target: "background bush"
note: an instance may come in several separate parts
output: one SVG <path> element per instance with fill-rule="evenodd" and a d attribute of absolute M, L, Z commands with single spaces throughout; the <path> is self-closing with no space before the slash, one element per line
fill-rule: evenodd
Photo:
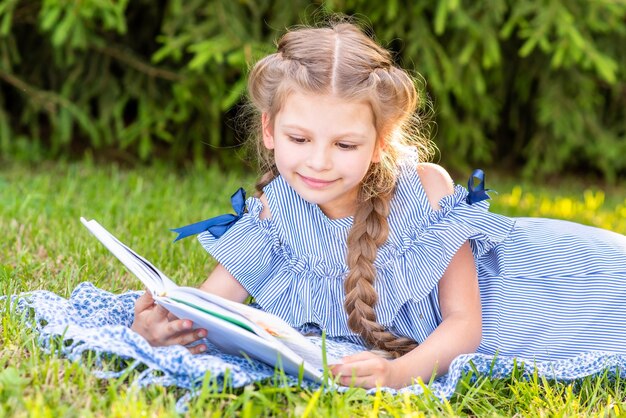
<path fill-rule="evenodd" d="M 373 2 L 364 0 L 310 1 L 232 0 L 0 0 L 0 155 L 5 159 L 39 160 L 49 158 L 67 158 L 86 153 L 133 162 L 165 158 L 179 162 L 193 159 L 198 165 L 219 156 L 223 150 L 241 143 L 233 122 L 244 93 L 247 68 L 256 60 L 273 49 L 273 42 L 289 25 L 318 21 L 325 11 L 351 13 L 370 25 L 380 42 L 397 52 L 398 63 L 423 77 L 422 88 L 431 100 L 437 123 L 435 141 L 441 150 L 443 164 L 461 169 L 485 164 L 518 169 L 528 176 L 570 172 L 597 173 L 613 183 L 626 174 L 626 47 L 626 2 L 622 0 L 493 0 L 489 1 L 427 0 Z"/>

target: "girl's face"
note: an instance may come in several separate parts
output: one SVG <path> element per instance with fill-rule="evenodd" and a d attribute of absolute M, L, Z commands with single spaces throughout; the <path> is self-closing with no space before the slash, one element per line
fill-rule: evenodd
<path fill-rule="evenodd" d="M 263 138 L 266 148 L 273 149 L 277 169 L 294 190 L 304 199 L 319 206 L 329 218 L 343 218 L 354 214 L 359 186 L 372 162 L 378 162 L 380 149 L 377 144 L 377 134 L 371 107 L 365 102 L 347 101 L 333 96 L 301 93 L 296 91 L 288 95 L 280 111 L 276 115 L 271 127 L 268 114 L 263 114 Z"/>

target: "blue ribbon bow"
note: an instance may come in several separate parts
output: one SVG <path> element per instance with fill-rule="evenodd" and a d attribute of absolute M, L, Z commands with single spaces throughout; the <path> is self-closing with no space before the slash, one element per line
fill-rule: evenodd
<path fill-rule="evenodd" d="M 490 189 L 485 189 L 485 175 L 483 171 L 479 169 L 475 169 L 472 173 L 468 181 L 468 194 L 466 200 L 469 205 L 485 200 L 490 199 L 489 195 L 485 192 L 490 191 Z M 477 185 L 475 185 L 476 178 L 479 181 Z"/>
<path fill-rule="evenodd" d="M 179 234 L 174 242 L 192 235 L 194 235 L 208 230 L 214 237 L 219 238 L 244 215 L 245 207 L 245 192 L 243 188 L 239 188 L 231 197 L 231 204 L 237 215 L 231 214 L 226 214 L 222 215 L 192 224 L 170 230 Z"/>

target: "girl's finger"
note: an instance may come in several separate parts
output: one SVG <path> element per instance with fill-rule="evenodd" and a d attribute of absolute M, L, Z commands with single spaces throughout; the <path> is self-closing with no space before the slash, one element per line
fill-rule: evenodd
<path fill-rule="evenodd" d="M 207 349 L 206 345 L 204 344 L 199 344 L 189 347 L 187 347 L 189 351 L 193 354 L 199 354 L 204 353 Z"/>
<path fill-rule="evenodd" d="M 333 366 L 331 370 L 336 374 L 339 374 L 343 376 L 366 376 L 370 374 L 370 365 L 369 367 L 370 359 L 366 360 L 360 360 Z"/>
<path fill-rule="evenodd" d="M 160 305 L 158 304 L 156 304 L 154 314 L 160 319 L 167 320 L 168 316 L 170 313 L 169 311 Z"/>
<path fill-rule="evenodd" d="M 147 291 L 137 299 L 135 303 L 135 312 L 138 313 L 145 311 L 147 309 L 151 308 L 154 304 L 154 300 L 150 292 L 148 291 Z"/>
<path fill-rule="evenodd" d="M 373 377 L 380 376 L 383 371 L 383 368 L 381 368 L 380 359 L 376 358 L 369 358 L 364 360 L 354 361 L 350 363 L 344 363 L 340 365 L 333 366 L 331 370 L 335 376 L 339 376 L 342 379 L 348 379 L 348 381 L 353 378 L 359 380 L 368 379 L 372 380 Z"/>
<path fill-rule="evenodd" d="M 195 330 L 190 330 L 186 332 L 182 333 L 175 338 L 174 343 L 186 346 L 187 345 L 197 341 L 202 338 L 206 337 L 207 333 L 206 330 L 200 329 Z"/>
<path fill-rule="evenodd" d="M 183 333 L 192 329 L 193 325 L 192 321 L 188 320 L 182 320 L 178 319 L 173 321 L 168 322 L 165 328 L 167 332 L 167 335 L 169 335 L 170 339 L 175 339 L 179 334 Z M 177 341 L 173 343 L 178 343 Z"/>
<path fill-rule="evenodd" d="M 364 351 L 342 358 L 342 363 L 346 364 L 369 359 L 378 357 L 375 354 L 369 351 Z"/>
<path fill-rule="evenodd" d="M 366 388 L 367 389 L 376 387 L 377 385 L 375 381 L 375 376 L 354 377 L 356 376 L 343 376 L 338 380 L 343 386 L 358 387 Z"/>

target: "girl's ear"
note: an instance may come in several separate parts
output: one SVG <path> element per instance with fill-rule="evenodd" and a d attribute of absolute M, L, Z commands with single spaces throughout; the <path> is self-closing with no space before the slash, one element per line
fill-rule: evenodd
<path fill-rule="evenodd" d="M 263 143 L 267 149 L 274 149 L 274 145 L 273 128 L 271 125 L 271 121 L 269 116 L 266 112 L 262 112 L 262 129 Z"/>
<path fill-rule="evenodd" d="M 377 146 L 374 151 L 373 155 L 372 156 L 371 163 L 376 163 L 380 162 L 381 152 L 382 152 L 381 148 Z"/>
<path fill-rule="evenodd" d="M 383 153 L 385 149 L 386 141 L 385 142 L 382 138 L 378 140 L 373 153 L 371 162 L 374 163 L 379 163 L 381 159 L 382 153 Z"/>

